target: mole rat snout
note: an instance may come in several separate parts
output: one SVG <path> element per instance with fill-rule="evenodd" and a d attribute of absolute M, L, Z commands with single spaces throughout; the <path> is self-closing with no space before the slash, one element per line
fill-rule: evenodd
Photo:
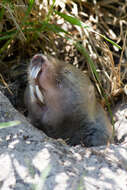
<path fill-rule="evenodd" d="M 31 64 L 35 65 L 38 64 L 36 65 L 41 64 L 42 64 L 47 60 L 45 56 L 41 54 L 37 54 L 32 58 L 31 63 Z"/>
<path fill-rule="evenodd" d="M 30 67 L 29 65 L 28 71 L 29 81 L 35 82 L 33 81 L 36 80 L 38 76 L 38 74 L 41 72 L 43 63 L 45 65 L 46 62 L 47 64 L 47 58 L 42 54 L 36 54 L 31 60 Z"/>

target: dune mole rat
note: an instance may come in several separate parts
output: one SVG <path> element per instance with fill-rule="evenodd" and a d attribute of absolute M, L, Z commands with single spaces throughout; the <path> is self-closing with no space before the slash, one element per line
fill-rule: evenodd
<path fill-rule="evenodd" d="M 50 56 L 45 56 L 41 54 L 36 54 L 32 59 L 29 66 L 28 71 L 28 78 L 29 82 L 25 92 L 25 103 L 28 109 L 29 115 L 34 125 L 41 129 L 49 136 L 56 139 L 61 138 L 65 140 L 68 144 L 72 145 L 83 144 L 88 147 L 91 146 L 95 146 L 107 144 L 107 142 L 111 139 L 112 133 L 112 127 L 109 121 L 105 112 L 102 107 L 97 101 L 95 95 L 95 89 L 88 76 L 71 64 L 67 64 L 54 58 Z"/>

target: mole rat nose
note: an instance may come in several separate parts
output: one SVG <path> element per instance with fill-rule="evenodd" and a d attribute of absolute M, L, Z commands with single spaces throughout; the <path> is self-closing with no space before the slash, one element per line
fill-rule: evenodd
<path fill-rule="evenodd" d="M 43 64 L 45 62 L 46 58 L 43 54 L 38 54 L 34 55 L 31 62 L 34 64 Z"/>
<path fill-rule="evenodd" d="M 36 79 L 38 75 L 41 71 L 42 69 L 42 65 L 47 62 L 47 58 L 42 54 L 38 54 L 34 55 L 31 61 L 31 63 L 29 69 L 29 79 L 33 81 L 34 80 Z"/>

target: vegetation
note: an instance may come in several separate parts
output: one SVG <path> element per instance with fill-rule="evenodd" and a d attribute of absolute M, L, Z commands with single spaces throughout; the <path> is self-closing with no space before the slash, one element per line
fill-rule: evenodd
<path fill-rule="evenodd" d="M 17 66 L 21 68 L 22 66 L 22 60 L 28 61 L 34 54 L 39 52 L 52 54 L 65 61 L 80 67 L 83 71 L 88 72 L 92 80 L 94 80 L 96 86 L 100 94 L 101 100 L 109 100 L 113 97 L 117 96 L 123 92 L 123 88 L 126 83 L 127 74 L 126 63 L 126 27 L 127 23 L 126 12 L 126 4 L 124 0 L 110 0 L 106 1 L 100 0 L 89 0 L 91 1 L 83 0 L 39 0 L 2 0 L 0 4 L 0 73 L 1 71 L 0 80 L 9 90 L 9 81 L 14 81 L 23 73 L 21 69 L 17 69 Z"/>

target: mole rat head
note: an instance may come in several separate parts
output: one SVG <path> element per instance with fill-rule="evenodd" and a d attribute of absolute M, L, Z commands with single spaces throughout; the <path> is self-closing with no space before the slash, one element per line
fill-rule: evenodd
<path fill-rule="evenodd" d="M 51 107 L 53 106 L 54 108 L 58 106 L 58 103 L 60 106 L 61 100 L 62 102 L 61 98 L 65 98 L 65 91 L 70 88 L 71 88 L 71 84 L 70 86 L 68 85 L 67 76 L 71 71 L 68 67 L 67 69 L 67 64 L 64 63 L 59 61 L 56 59 L 50 56 L 47 56 L 47 57 L 41 54 L 36 54 L 32 59 L 28 70 L 29 76 L 28 74 L 29 81 L 31 85 L 33 93 L 32 91 L 32 93 L 34 97 L 35 98 L 42 104 L 44 104 Z"/>
<path fill-rule="evenodd" d="M 41 54 L 36 54 L 32 59 L 30 65 L 28 69 L 28 74 L 30 90 L 30 95 L 32 96 L 32 100 L 40 105 L 43 115 L 41 119 L 42 123 L 46 123 L 56 125 L 65 120 L 69 118 L 72 120 L 79 118 L 77 115 L 81 115 L 82 110 L 86 110 L 86 114 L 88 110 L 93 108 L 88 106 L 91 102 L 91 97 L 94 102 L 94 89 L 88 77 L 84 74 L 78 69 L 71 65 L 58 60 L 50 56 L 45 56 Z"/>
<path fill-rule="evenodd" d="M 51 106 L 54 102 L 56 107 L 56 102 L 59 102 L 64 101 L 59 99 L 63 98 L 69 98 L 70 93 L 72 93 L 73 90 L 74 92 L 73 86 L 75 84 L 79 82 L 75 79 L 79 80 L 73 75 L 77 72 L 73 70 L 75 69 L 70 65 L 56 59 L 50 56 L 47 56 L 47 57 L 41 54 L 38 54 L 34 56 L 31 61 L 28 72 L 30 74 L 28 75 L 29 81 L 30 83 L 33 88 L 33 97 L 34 95 L 36 99 L 37 98 L 40 103 L 49 105 Z M 73 98 L 72 95 L 70 98 Z M 79 89 L 75 90 L 78 91 L 78 90 Z"/>

